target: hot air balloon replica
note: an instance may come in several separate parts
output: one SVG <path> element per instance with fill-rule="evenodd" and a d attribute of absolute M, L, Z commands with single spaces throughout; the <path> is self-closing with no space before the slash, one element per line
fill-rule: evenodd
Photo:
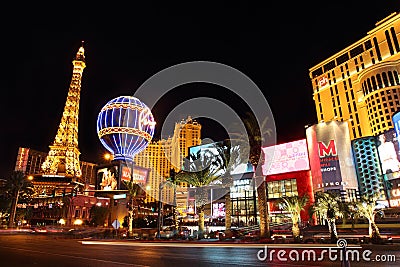
<path fill-rule="evenodd" d="M 103 184 L 97 189 L 104 190 L 115 190 L 120 188 L 120 181 L 130 181 L 132 178 L 132 172 L 137 172 L 135 177 L 146 172 L 146 169 L 135 166 L 133 160 L 135 155 L 145 149 L 151 141 L 155 130 L 155 121 L 150 109 L 142 102 L 138 98 L 131 96 L 120 96 L 111 100 L 103 106 L 98 116 L 97 123 L 97 133 L 101 143 L 113 156 L 112 168 L 102 168 L 103 176 L 110 175 L 116 176 L 116 174 L 106 173 L 111 171 L 118 172 L 119 179 L 115 178 L 113 184 Z M 137 181 L 143 183 L 144 181 Z"/>

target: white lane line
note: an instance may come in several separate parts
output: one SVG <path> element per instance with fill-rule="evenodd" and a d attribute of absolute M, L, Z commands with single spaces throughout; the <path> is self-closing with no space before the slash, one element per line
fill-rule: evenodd
<path fill-rule="evenodd" d="M 105 245 L 124 246 L 161 247 L 194 247 L 192 248 L 199 247 L 211 247 L 232 248 L 230 247 L 237 248 L 262 248 L 266 247 L 270 248 L 303 249 L 311 249 L 309 248 L 318 249 L 323 249 L 334 248 L 339 249 L 341 248 L 334 245 L 330 246 L 308 246 L 300 245 L 298 246 L 294 245 L 280 244 L 282 245 L 276 244 L 272 245 L 268 244 L 234 244 L 228 243 L 230 244 L 225 244 L 217 243 L 219 244 L 211 243 L 184 243 L 150 242 L 131 242 L 109 241 L 95 241 L 77 241 L 82 243 L 82 245 Z M 356 249 L 363 248 L 360 246 L 347 246 L 347 248 L 352 248 Z"/>
<path fill-rule="evenodd" d="M 18 248 L 5 246 L 1 246 L 0 248 L 6 248 L 14 250 L 18 250 L 28 252 L 38 253 L 55 256 L 70 257 L 68 258 L 80 259 L 99 262 L 115 264 L 128 266 L 135 267 L 151 267 L 147 265 L 134 264 L 130 263 L 126 263 L 113 261 L 97 259 L 84 257 L 78 256 L 68 255 L 64 254 L 52 253 L 34 250 Z"/>

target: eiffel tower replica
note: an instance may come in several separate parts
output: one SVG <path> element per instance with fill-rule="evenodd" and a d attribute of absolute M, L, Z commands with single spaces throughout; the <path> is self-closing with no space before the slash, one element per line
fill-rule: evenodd
<path fill-rule="evenodd" d="M 78 147 L 78 121 L 81 83 L 83 70 L 86 66 L 84 53 L 83 42 L 82 45 L 79 49 L 73 61 L 73 71 L 72 78 L 69 89 L 66 102 L 54 142 L 49 146 L 50 150 L 45 160 L 42 165 L 42 170 L 44 174 L 53 175 L 59 175 L 74 178 L 78 178 L 81 176 L 81 172 L 79 158 L 80 153 Z"/>

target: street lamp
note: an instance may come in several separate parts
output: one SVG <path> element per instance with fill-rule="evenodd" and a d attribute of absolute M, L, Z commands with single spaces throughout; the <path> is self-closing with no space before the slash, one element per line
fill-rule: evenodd
<path fill-rule="evenodd" d="M 169 181 L 164 181 L 159 184 L 159 199 L 158 197 L 159 203 L 158 212 L 157 229 L 157 238 L 160 238 L 161 224 L 161 219 L 162 201 L 162 190 L 164 187 Z"/>
<path fill-rule="evenodd" d="M 108 162 L 113 159 L 113 156 L 109 153 L 105 153 L 103 157 L 104 157 L 104 159 L 108 161 Z"/>

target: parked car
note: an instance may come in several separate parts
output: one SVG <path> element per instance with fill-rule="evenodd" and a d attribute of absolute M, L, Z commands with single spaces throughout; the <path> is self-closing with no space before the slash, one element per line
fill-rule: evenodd
<path fill-rule="evenodd" d="M 173 226 L 168 226 L 160 231 L 160 238 L 165 239 L 177 238 L 187 239 L 191 235 L 191 231 L 188 227 L 184 226 L 179 226 L 179 228 L 177 229 Z M 157 237 L 157 231 L 154 236 Z"/>
<path fill-rule="evenodd" d="M 185 239 L 189 238 L 190 234 L 191 236 L 191 231 L 188 227 L 184 226 L 180 226 L 178 229 L 177 237 L 180 238 Z"/>
<path fill-rule="evenodd" d="M 239 239 L 243 237 L 243 233 L 240 230 L 236 229 L 228 229 L 222 232 L 219 232 L 219 240 L 224 241 L 222 240 L 226 240 Z"/>

